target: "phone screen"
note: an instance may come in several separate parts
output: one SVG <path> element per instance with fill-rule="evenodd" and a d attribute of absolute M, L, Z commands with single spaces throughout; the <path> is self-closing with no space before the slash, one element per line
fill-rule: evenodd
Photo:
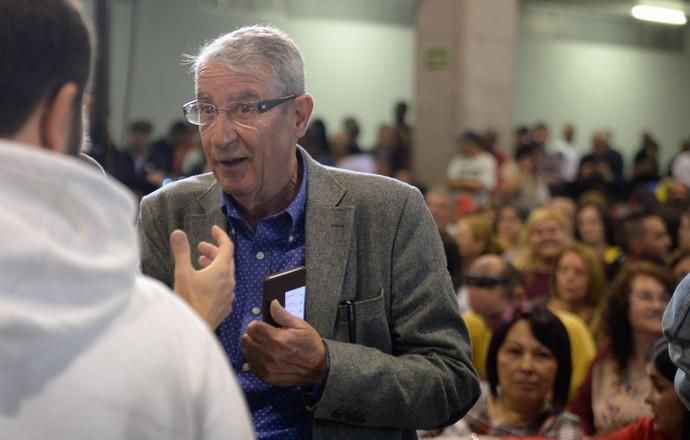
<path fill-rule="evenodd" d="M 275 326 L 276 324 L 270 315 L 270 304 L 275 298 L 291 314 L 301 319 L 305 319 L 306 311 L 306 270 L 304 266 L 300 266 L 286 271 L 269 275 L 264 279 L 263 288 L 263 304 L 262 317 L 264 321 Z"/>
<path fill-rule="evenodd" d="M 305 301 L 306 287 L 302 286 L 295 289 L 290 290 L 285 293 L 285 307 L 288 312 L 297 317 L 304 320 L 305 308 Z"/>

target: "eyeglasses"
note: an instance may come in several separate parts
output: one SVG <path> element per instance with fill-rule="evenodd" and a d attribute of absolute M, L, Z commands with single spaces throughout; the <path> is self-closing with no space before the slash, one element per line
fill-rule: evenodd
<path fill-rule="evenodd" d="M 467 274 L 463 274 L 463 280 L 466 285 L 469 286 L 484 288 L 491 288 L 500 286 L 504 286 L 509 284 L 509 280 L 500 277 L 478 276 L 471 275 Z"/>
<path fill-rule="evenodd" d="M 233 102 L 226 108 L 220 108 L 212 104 L 200 102 L 194 100 L 183 105 L 183 111 L 185 119 L 190 123 L 196 125 L 204 126 L 212 124 L 217 118 L 219 113 L 223 111 L 227 113 L 228 117 L 235 122 L 246 124 L 252 122 L 258 114 L 262 114 L 279 105 L 296 98 L 298 95 L 294 94 L 278 98 L 256 102 L 252 101 L 241 101 Z"/>
<path fill-rule="evenodd" d="M 659 302 L 666 304 L 670 301 L 670 296 L 668 293 L 664 293 L 657 295 L 651 292 L 645 291 L 641 291 L 639 292 L 634 292 L 630 294 L 630 298 L 635 301 L 646 303 Z"/>

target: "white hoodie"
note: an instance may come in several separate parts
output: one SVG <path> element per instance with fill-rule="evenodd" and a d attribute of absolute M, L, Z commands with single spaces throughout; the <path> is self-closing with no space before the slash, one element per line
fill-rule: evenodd
<path fill-rule="evenodd" d="M 246 404 L 225 357 L 213 335 L 195 314 L 162 284 L 136 274 L 138 253 L 134 224 L 135 202 L 124 188 L 75 159 L 0 140 L 0 439 L 251 439 L 253 435 Z"/>

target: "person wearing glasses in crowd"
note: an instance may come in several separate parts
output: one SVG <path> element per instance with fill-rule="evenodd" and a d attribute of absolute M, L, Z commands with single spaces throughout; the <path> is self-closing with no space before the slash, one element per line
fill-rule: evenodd
<path fill-rule="evenodd" d="M 645 400 L 650 388 L 650 381 L 645 373 L 646 355 L 656 339 L 662 335 L 662 315 L 671 295 L 674 284 L 670 272 L 665 268 L 646 261 L 626 263 L 613 282 L 604 313 L 602 335 L 603 342 L 586 378 L 570 409 L 581 418 L 585 432 L 589 434 L 607 434 L 641 418 L 652 415 L 650 407 Z"/>
<path fill-rule="evenodd" d="M 196 99 L 184 105 L 186 120 L 199 126 L 203 147 L 211 173 L 175 182 L 142 199 L 139 222 L 142 247 L 142 270 L 169 285 L 173 269 L 167 237 L 172 229 L 182 228 L 205 249 L 210 226 L 218 225 L 229 232 L 234 242 L 237 281 L 235 306 L 228 319 L 208 321 L 215 330 L 244 388 L 259 439 L 414 439 L 415 429 L 448 425 L 462 417 L 480 395 L 479 382 L 471 363 L 468 331 L 460 318 L 439 235 L 418 189 L 387 178 L 327 168 L 315 162 L 296 142 L 306 131 L 315 102 L 306 92 L 302 57 L 296 44 L 281 30 L 268 26 L 249 26 L 224 35 L 205 45 L 193 60 Z M 262 310 L 262 281 L 267 275 L 304 265 L 306 269 L 306 311 L 304 319 L 294 316 L 275 301 Z M 214 259 L 195 252 L 202 267 Z M 269 313 L 278 327 L 262 321 Z M 199 314 L 206 316 L 210 310 L 198 307 Z"/>
<path fill-rule="evenodd" d="M 512 306 L 521 302 L 521 288 L 519 282 L 519 274 L 512 265 L 499 256 L 493 255 L 485 255 L 476 260 L 463 275 L 463 282 L 467 285 L 468 300 L 471 311 L 462 315 L 470 331 L 473 353 L 473 361 L 481 377 L 486 378 L 487 368 L 486 363 L 491 334 L 501 321 L 504 312 Z M 595 354 L 595 347 L 593 339 L 586 326 L 579 318 L 567 311 L 553 311 L 566 328 L 572 350 L 572 376 L 570 380 L 570 395 L 572 396 L 585 378 L 589 365 Z"/>

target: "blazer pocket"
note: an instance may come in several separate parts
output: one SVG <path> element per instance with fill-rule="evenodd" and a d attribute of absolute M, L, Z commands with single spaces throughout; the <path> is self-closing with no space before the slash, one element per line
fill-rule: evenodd
<path fill-rule="evenodd" d="M 386 353 L 391 353 L 392 347 L 388 315 L 386 309 L 384 292 L 382 288 L 377 296 L 359 301 L 354 301 L 338 305 L 338 328 L 337 340 L 376 348 Z"/>

